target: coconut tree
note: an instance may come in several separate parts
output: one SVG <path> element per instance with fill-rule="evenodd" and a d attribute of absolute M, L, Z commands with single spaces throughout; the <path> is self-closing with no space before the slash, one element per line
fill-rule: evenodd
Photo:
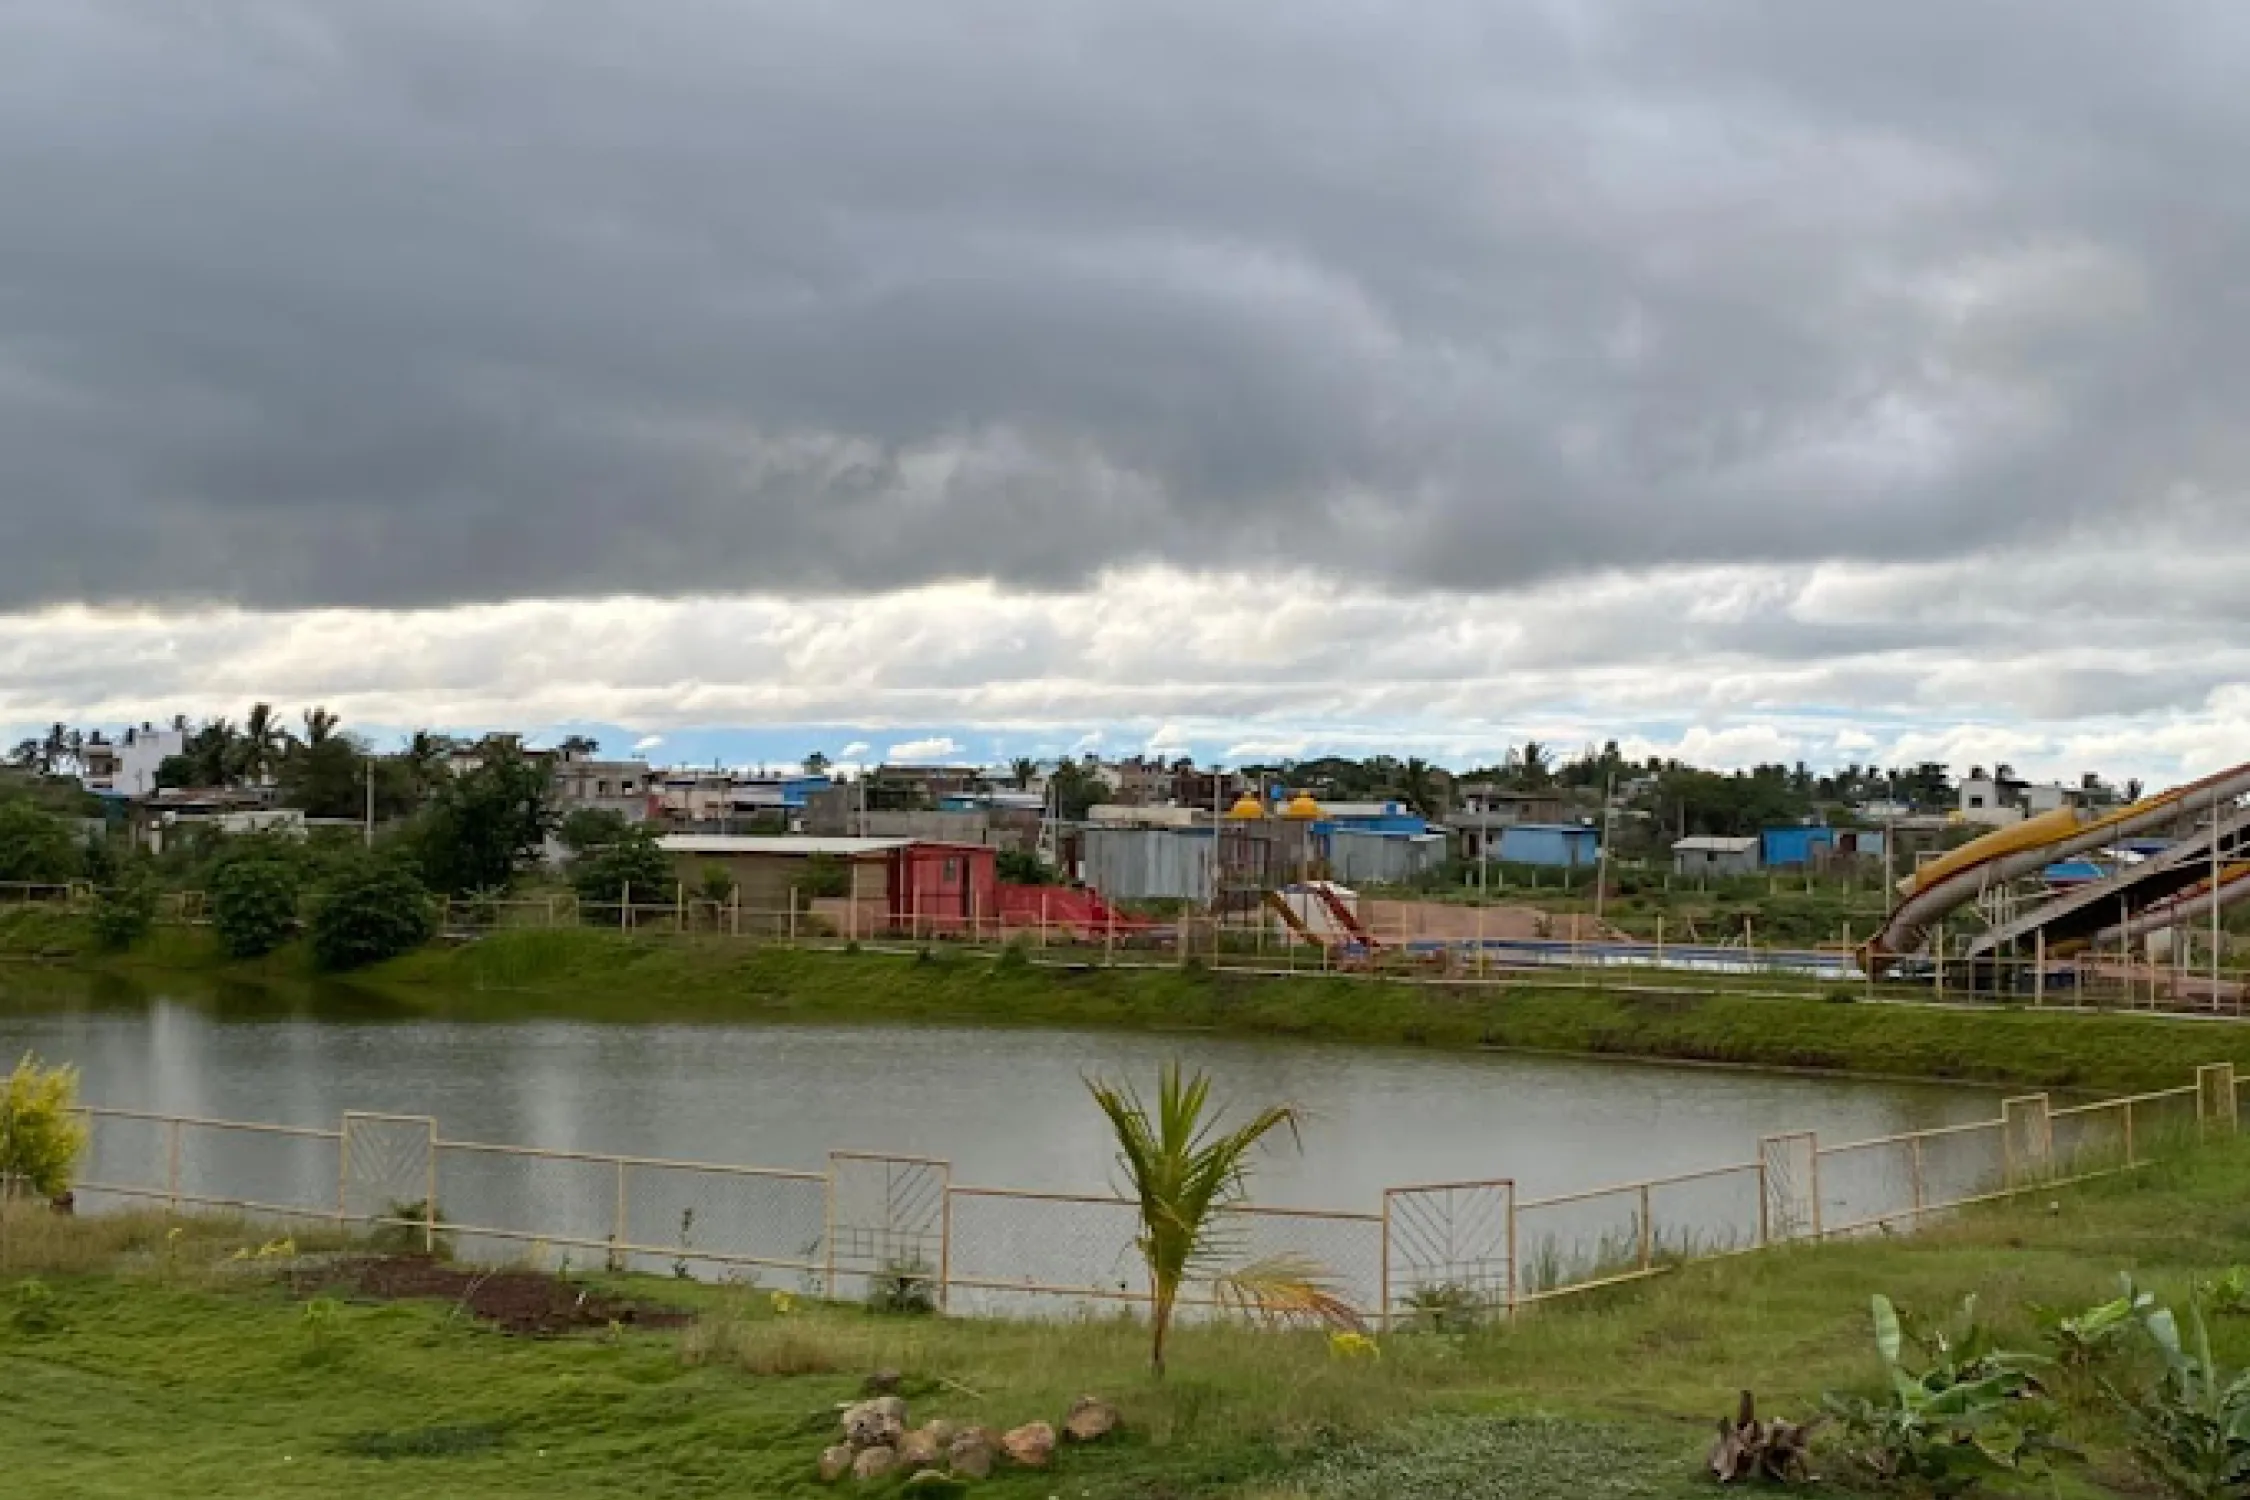
<path fill-rule="evenodd" d="M 334 734 L 340 722 L 337 715 L 324 707 L 316 706 L 303 711 L 302 718 L 305 729 L 304 743 L 308 746 L 316 746 L 322 744 Z"/>
<path fill-rule="evenodd" d="M 238 770 L 243 780 L 260 784 L 267 779 L 286 746 L 286 736 L 270 704 L 260 701 L 253 704 L 246 717 L 237 751 Z"/>
<path fill-rule="evenodd" d="M 1187 1073 L 1174 1061 L 1161 1070 L 1154 1107 L 1132 1086 L 1088 1077 L 1087 1088 L 1113 1128 L 1124 1192 L 1137 1208 L 1140 1229 L 1135 1243 L 1149 1275 L 1152 1318 L 1151 1370 L 1162 1377 L 1169 1332 L 1183 1287 L 1192 1281 L 1206 1283 L 1219 1303 L 1265 1317 L 1308 1318 L 1356 1326 L 1357 1316 L 1327 1289 L 1320 1269 L 1299 1257 L 1277 1257 L 1228 1267 L 1235 1245 L 1226 1212 L 1246 1200 L 1252 1156 L 1267 1138 L 1283 1130 L 1297 1143 L 1301 1113 L 1290 1105 L 1270 1105 L 1231 1127 L 1211 1098 L 1210 1079 L 1200 1071 Z"/>
<path fill-rule="evenodd" d="M 1014 787 L 1018 792 L 1026 791 L 1038 774 L 1037 761 L 1029 757 L 1016 757 L 1010 764 L 1010 775 Z"/>

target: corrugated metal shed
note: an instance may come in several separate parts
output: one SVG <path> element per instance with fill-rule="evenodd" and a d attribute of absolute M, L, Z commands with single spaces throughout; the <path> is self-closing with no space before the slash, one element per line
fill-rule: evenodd
<path fill-rule="evenodd" d="M 1210 900 L 1210 868 L 1214 845 L 1211 829 L 1141 828 L 1087 826 L 1082 833 L 1082 870 L 1084 881 L 1109 901 L 1171 899 L 1200 903 Z"/>
<path fill-rule="evenodd" d="M 1404 885 L 1439 868 L 1444 862 L 1447 844 L 1442 834 L 1409 835 L 1339 828 L 1329 834 L 1329 865 L 1335 878 L 1348 883 Z"/>

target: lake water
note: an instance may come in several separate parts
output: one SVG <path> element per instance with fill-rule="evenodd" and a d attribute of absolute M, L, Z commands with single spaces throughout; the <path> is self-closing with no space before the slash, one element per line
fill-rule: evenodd
<path fill-rule="evenodd" d="M 1271 1205 L 1375 1211 L 1386 1185 L 1512 1176 L 1525 1197 L 1756 1159 L 1761 1135 L 1815 1129 L 1827 1144 L 1994 1116 L 1996 1095 L 1971 1088 L 1510 1055 L 1373 1048 L 1277 1040 L 1015 1028 L 591 1023 L 518 1016 L 491 1020 L 400 1017 L 349 991 L 276 994 L 252 989 L 148 993 L 114 982 L 12 991 L 0 972 L 0 1057 L 31 1051 L 81 1068 L 86 1103 L 167 1113 L 332 1128 L 346 1109 L 435 1116 L 443 1138 L 821 1171 L 832 1148 L 945 1158 L 957 1183 L 1062 1191 L 1100 1191 L 1112 1183 L 1106 1126 L 1085 1095 L 1085 1074 L 1149 1081 L 1169 1058 L 1208 1069 L 1223 1097 L 1249 1104 L 1289 1100 L 1308 1111 L 1301 1151 L 1272 1151 L 1259 1163 L 1255 1197 Z"/>

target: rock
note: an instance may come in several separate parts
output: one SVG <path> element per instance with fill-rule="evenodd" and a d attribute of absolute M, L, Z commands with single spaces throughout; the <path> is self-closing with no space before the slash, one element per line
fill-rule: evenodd
<path fill-rule="evenodd" d="M 1012 1462 L 1023 1467 L 1044 1468 L 1050 1463 L 1056 1443 L 1055 1429 L 1048 1423 L 1039 1420 L 1008 1431 L 1000 1438 L 1001 1446 Z"/>
<path fill-rule="evenodd" d="M 904 1494 L 939 1500 L 954 1500 L 968 1493 L 967 1485 L 962 1481 L 934 1468 L 920 1470 L 910 1477 L 903 1488 Z"/>
<path fill-rule="evenodd" d="M 934 1419 L 924 1424 L 923 1431 L 930 1434 L 937 1444 L 941 1452 L 947 1450 L 961 1430 L 954 1422 L 943 1419 Z"/>
<path fill-rule="evenodd" d="M 938 1424 L 932 1423 L 921 1428 L 905 1432 L 896 1445 L 901 1465 L 925 1468 L 939 1463 L 946 1453 L 950 1437 L 943 1441 L 932 1429 Z"/>
<path fill-rule="evenodd" d="M 991 1434 L 985 1428 L 973 1427 L 957 1434 L 949 1446 L 949 1467 L 954 1475 L 980 1480 L 989 1476 L 994 1464 L 995 1444 Z"/>
<path fill-rule="evenodd" d="M 856 1449 L 894 1445 L 904 1430 L 906 1407 L 904 1401 L 894 1395 L 855 1403 L 844 1410 L 840 1420 L 845 1441 Z"/>
<path fill-rule="evenodd" d="M 873 1446 L 861 1450 L 853 1461 L 851 1471 L 855 1479 L 864 1482 L 883 1477 L 898 1467 L 899 1461 L 896 1451 L 888 1446 Z"/>
<path fill-rule="evenodd" d="M 834 1483 L 851 1470 L 856 1451 L 847 1444 L 839 1444 L 826 1449 L 820 1456 L 818 1473 L 821 1483 Z"/>
<path fill-rule="evenodd" d="M 1121 1420 L 1118 1410 L 1111 1404 L 1091 1396 L 1082 1396 L 1072 1404 L 1064 1425 L 1064 1435 L 1068 1440 L 1081 1443 L 1097 1441 L 1108 1436 L 1116 1430 Z"/>
<path fill-rule="evenodd" d="M 884 1368 L 876 1371 L 867 1376 L 863 1382 L 863 1394 L 870 1397 L 894 1395 L 899 1389 L 903 1381 L 903 1373 L 896 1369 Z"/>

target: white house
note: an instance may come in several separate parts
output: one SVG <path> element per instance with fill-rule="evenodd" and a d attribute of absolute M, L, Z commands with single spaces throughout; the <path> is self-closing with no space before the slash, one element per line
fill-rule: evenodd
<path fill-rule="evenodd" d="M 88 740 L 81 752 L 81 782 L 90 793 L 121 796 L 143 796 L 157 789 L 157 769 L 166 758 L 184 753 L 186 734 L 178 729 L 157 729 L 145 724 L 136 728 L 128 727 L 116 741 L 98 734 Z"/>

